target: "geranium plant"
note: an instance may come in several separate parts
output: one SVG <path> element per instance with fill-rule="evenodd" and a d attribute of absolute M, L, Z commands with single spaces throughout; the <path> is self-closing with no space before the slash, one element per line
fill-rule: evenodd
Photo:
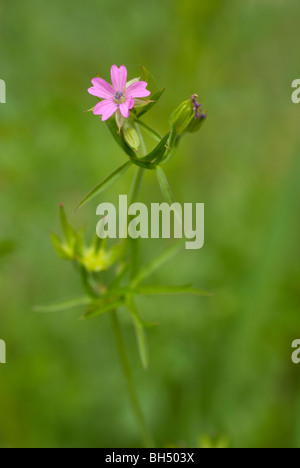
<path fill-rule="evenodd" d="M 96 236 L 91 243 L 86 244 L 83 231 L 76 231 L 69 223 L 62 203 L 60 213 L 63 237 L 52 234 L 52 240 L 55 250 L 61 258 L 72 262 L 82 279 L 84 293 L 81 297 L 53 305 L 37 307 L 36 311 L 45 312 L 59 311 L 77 306 L 85 307 L 82 319 L 91 319 L 109 313 L 123 370 L 126 378 L 133 407 L 145 446 L 151 447 L 155 445 L 143 415 L 135 388 L 117 311 L 121 307 L 125 306 L 132 319 L 136 332 L 137 342 L 142 364 L 146 370 L 149 358 L 145 330 L 157 324 L 145 322 L 136 307 L 136 297 L 142 295 L 165 295 L 192 294 L 202 296 L 210 294 L 191 285 L 171 286 L 144 286 L 145 280 L 166 262 L 183 248 L 183 240 L 178 241 L 149 264 L 145 266 L 140 265 L 140 243 L 127 237 L 111 245 Z M 114 139 L 123 150 L 126 161 L 118 168 L 105 178 L 82 199 L 77 208 L 81 208 L 92 199 L 102 193 L 129 170 L 135 167 L 136 171 L 129 194 L 130 204 L 137 200 L 145 171 L 156 173 L 161 192 L 167 202 L 173 205 L 174 201 L 163 166 L 170 160 L 181 139 L 185 134 L 197 132 L 207 117 L 197 99 L 197 95 L 193 95 L 179 106 L 170 117 L 170 129 L 164 137 L 156 130 L 151 127 L 142 119 L 159 101 L 165 90 L 164 88 L 153 94 L 148 90 L 148 82 L 137 78 L 127 82 L 127 68 L 123 65 L 119 68 L 114 64 L 111 69 L 111 85 L 99 76 L 92 79 L 92 86 L 88 92 L 99 100 L 91 110 L 95 116 L 101 116 L 101 120 L 106 124 Z M 144 130 L 155 140 L 154 149 L 147 153 L 143 137 Z M 112 273 L 112 279 L 108 282 L 103 272 L 110 269 Z"/>

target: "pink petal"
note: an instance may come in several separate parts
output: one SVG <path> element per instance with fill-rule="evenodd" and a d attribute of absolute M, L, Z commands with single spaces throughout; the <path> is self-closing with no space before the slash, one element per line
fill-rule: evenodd
<path fill-rule="evenodd" d="M 103 99 L 113 99 L 114 95 L 114 92 L 112 86 L 107 83 L 106 81 L 101 78 L 94 78 L 91 83 L 95 86 L 91 88 L 89 88 L 88 92 L 93 95 Z"/>
<path fill-rule="evenodd" d="M 130 113 L 130 109 L 129 107 L 130 101 L 127 101 L 122 104 L 120 104 L 119 108 L 121 113 L 123 117 L 128 118 Z"/>
<path fill-rule="evenodd" d="M 147 85 L 149 84 L 143 81 L 139 81 L 130 85 L 125 92 L 126 98 L 140 98 L 149 96 L 152 93 L 146 89 Z"/>
<path fill-rule="evenodd" d="M 118 106 L 115 102 L 107 100 L 104 100 L 97 104 L 94 109 L 94 115 L 102 115 L 102 121 L 104 121 L 108 119 L 117 111 L 118 107 Z"/>
<path fill-rule="evenodd" d="M 111 78 L 113 87 L 115 92 L 120 92 L 124 93 L 126 85 L 127 79 L 127 70 L 125 66 L 123 65 L 119 68 L 115 65 L 113 65 L 111 69 Z"/>
<path fill-rule="evenodd" d="M 135 102 L 134 99 L 127 99 L 126 102 L 128 106 L 129 110 L 131 110 L 134 106 Z"/>

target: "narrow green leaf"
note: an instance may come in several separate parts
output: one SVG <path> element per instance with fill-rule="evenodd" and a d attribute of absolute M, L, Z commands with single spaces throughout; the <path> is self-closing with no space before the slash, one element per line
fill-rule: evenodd
<path fill-rule="evenodd" d="M 142 161 L 155 162 L 157 165 L 163 157 L 165 153 L 166 149 L 166 145 L 170 135 L 170 133 L 168 133 L 161 139 L 158 145 L 154 148 L 152 152 L 151 152 L 147 155 L 138 161 Z"/>
<path fill-rule="evenodd" d="M 150 162 L 146 162 L 141 159 L 135 158 L 130 158 L 131 163 L 141 168 L 149 170 L 153 170 L 155 169 L 155 165 L 154 165 Z"/>
<path fill-rule="evenodd" d="M 75 242 L 74 251 L 74 256 L 77 258 L 81 258 L 83 254 L 85 246 L 84 236 L 85 230 L 86 229 L 82 228 L 77 232 L 76 244 Z"/>
<path fill-rule="evenodd" d="M 154 150 L 144 157 L 139 159 L 137 158 L 130 158 L 131 161 L 136 165 L 143 168 L 151 170 L 154 170 L 158 164 L 162 161 L 166 151 L 166 148 L 167 142 L 169 138 L 169 133 L 165 135 L 165 136 L 154 149 Z"/>
<path fill-rule="evenodd" d="M 166 201 L 171 205 L 175 202 L 165 173 L 161 167 L 156 167 L 156 172 L 159 184 L 163 195 Z"/>
<path fill-rule="evenodd" d="M 148 349 L 145 332 L 144 325 L 142 320 L 137 310 L 133 299 L 129 298 L 126 303 L 129 311 L 134 323 L 139 352 L 142 364 L 145 370 L 147 369 L 149 361 Z"/>
<path fill-rule="evenodd" d="M 69 260 L 71 257 L 71 253 L 67 253 L 66 248 L 66 247 L 62 245 L 62 242 L 58 235 L 57 235 L 54 233 L 52 233 L 51 236 L 51 241 L 56 252 L 59 256 L 61 258 L 64 260 Z"/>
<path fill-rule="evenodd" d="M 157 90 L 161 88 L 160 87 L 154 75 L 143 65 L 142 67 L 143 75 L 143 80 L 147 82 L 150 87 L 153 87 L 157 89 Z"/>
<path fill-rule="evenodd" d="M 177 134 L 175 126 L 173 126 L 171 133 L 170 141 L 170 145 L 172 149 L 177 146 L 176 143 L 179 139 L 179 135 Z"/>
<path fill-rule="evenodd" d="M 78 205 L 76 209 L 76 211 L 82 207 L 88 202 L 96 196 L 102 193 L 111 185 L 117 180 L 124 174 L 127 172 L 132 165 L 131 162 L 127 162 L 121 166 L 113 172 L 88 193 Z"/>
<path fill-rule="evenodd" d="M 102 239 L 96 234 L 94 237 L 93 245 L 94 247 L 95 254 L 96 254 L 101 250 L 99 249 L 103 248 L 105 243 L 103 242 L 107 239 Z"/>
<path fill-rule="evenodd" d="M 63 204 L 60 204 L 60 216 L 61 224 L 66 242 L 69 247 L 73 247 L 77 235 L 75 231 L 68 221 Z"/>
<path fill-rule="evenodd" d="M 113 310 L 115 310 L 123 306 L 124 304 L 124 300 L 118 298 L 114 300 L 107 302 L 105 302 L 105 300 L 101 306 L 100 305 L 94 308 L 89 309 L 82 318 L 84 320 L 90 319 L 104 314 Z"/>
<path fill-rule="evenodd" d="M 150 110 L 159 100 L 165 91 L 166 88 L 164 88 L 162 89 L 149 98 L 153 102 L 151 102 L 146 106 L 145 106 L 140 110 L 137 113 L 137 117 L 139 118 Z"/>
<path fill-rule="evenodd" d="M 80 297 L 82 298 L 77 298 L 70 300 L 50 305 L 45 305 L 37 306 L 32 309 L 36 312 L 45 313 L 53 313 L 62 311 L 66 310 L 80 306 L 87 305 L 91 302 L 90 298 L 86 297 Z"/>
<path fill-rule="evenodd" d="M 176 255 L 182 248 L 186 239 L 182 239 L 177 242 L 169 248 L 167 249 L 160 255 L 149 264 L 143 268 L 140 272 L 131 283 L 131 287 L 135 287 L 142 283 L 146 279 L 154 273 L 158 269 Z"/>
<path fill-rule="evenodd" d="M 129 287 L 125 286 L 121 286 L 116 284 L 113 286 L 114 281 L 100 298 L 100 296 L 99 296 L 92 301 L 94 302 L 90 305 L 95 308 L 95 307 L 102 306 L 104 300 L 106 301 L 113 298 L 115 300 L 117 296 L 120 299 L 124 299 L 126 295 L 130 295 L 134 294 L 135 290 Z"/>
<path fill-rule="evenodd" d="M 109 288 L 109 291 L 114 291 L 115 293 L 116 288 L 118 288 L 120 287 L 122 282 L 125 278 L 128 273 L 130 268 L 130 264 L 128 263 L 124 263 L 121 267 L 121 268 L 115 279 L 114 279 Z"/>

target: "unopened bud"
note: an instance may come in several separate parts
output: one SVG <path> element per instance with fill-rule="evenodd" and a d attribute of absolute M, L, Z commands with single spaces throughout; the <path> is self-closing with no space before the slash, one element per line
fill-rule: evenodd
<path fill-rule="evenodd" d="M 140 144 L 140 140 L 139 136 L 137 132 L 134 128 L 128 127 L 130 128 L 125 129 L 124 132 L 124 137 L 127 144 L 133 149 L 137 152 L 138 152 Z"/>
<path fill-rule="evenodd" d="M 201 105 L 197 101 L 198 95 L 193 95 L 190 99 L 182 103 L 173 113 L 171 117 L 171 124 L 178 135 L 188 132 L 189 133 L 194 133 L 199 129 L 206 117 L 206 116 L 201 109 Z"/>
<path fill-rule="evenodd" d="M 171 116 L 171 118 L 170 122 L 177 134 L 183 134 L 186 130 L 194 116 L 192 104 L 190 100 L 184 102 L 175 110 Z"/>
<path fill-rule="evenodd" d="M 119 135 L 120 134 L 122 127 L 124 123 L 125 119 L 121 113 L 119 109 L 118 109 L 116 113 L 115 114 L 116 123 L 118 127 L 119 131 Z"/>

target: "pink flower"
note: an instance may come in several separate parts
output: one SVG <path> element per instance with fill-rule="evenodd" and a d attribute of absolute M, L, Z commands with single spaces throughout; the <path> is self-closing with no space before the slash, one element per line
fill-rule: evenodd
<path fill-rule="evenodd" d="M 102 121 L 107 121 L 115 112 L 117 120 L 121 121 L 129 117 L 130 111 L 135 106 L 135 99 L 147 97 L 151 94 L 146 88 L 148 83 L 137 79 L 127 83 L 127 68 L 123 65 L 119 68 L 114 64 L 111 69 L 111 76 L 112 86 L 103 79 L 101 78 L 94 78 L 92 81 L 93 87 L 87 89 L 89 93 L 103 100 L 96 105 L 93 111 L 95 115 L 102 115 Z"/>

